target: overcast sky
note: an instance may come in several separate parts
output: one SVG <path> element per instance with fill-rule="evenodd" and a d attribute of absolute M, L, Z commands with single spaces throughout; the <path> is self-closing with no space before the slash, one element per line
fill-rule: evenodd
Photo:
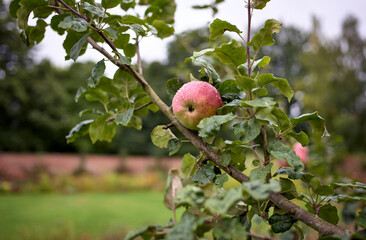
<path fill-rule="evenodd" d="M 272 0 L 267 5 L 266 9 L 254 11 L 253 20 L 253 27 L 260 27 L 266 19 L 273 18 L 282 22 L 286 26 L 294 26 L 307 30 L 311 30 L 312 20 L 312 16 L 316 16 L 320 19 L 322 31 L 327 37 L 332 38 L 337 37 L 341 31 L 341 25 L 343 21 L 347 16 L 352 15 L 359 19 L 359 30 L 362 36 L 366 38 L 366 0 Z M 177 34 L 187 30 L 209 25 L 209 22 L 213 20 L 211 11 L 194 10 L 191 6 L 197 4 L 203 4 L 211 2 L 213 0 L 176 0 L 177 6 L 177 10 L 175 18 L 175 29 Z M 49 58 L 55 64 L 59 66 L 64 66 L 71 63 L 71 61 L 64 62 L 65 53 L 62 47 L 63 38 L 49 29 L 46 33 L 45 39 L 40 45 L 36 52 L 36 59 L 40 60 L 44 58 Z M 246 30 L 247 23 L 246 10 L 244 7 L 244 0 L 226 0 L 225 3 L 219 5 L 219 12 L 215 17 L 229 22 L 236 25 L 242 30 Z M 142 57 L 145 61 L 164 60 L 166 56 L 166 45 L 172 38 L 162 40 L 151 37 L 144 40 L 141 44 L 141 53 Z M 102 56 L 94 50 L 90 50 L 89 53 L 79 59 L 78 61 L 94 60 L 95 61 L 102 59 Z"/>

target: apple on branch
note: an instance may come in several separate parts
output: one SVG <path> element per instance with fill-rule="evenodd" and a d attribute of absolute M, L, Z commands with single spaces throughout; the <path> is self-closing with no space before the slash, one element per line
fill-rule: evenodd
<path fill-rule="evenodd" d="M 191 81 L 191 82 L 184 84 L 176 93 L 173 99 L 172 106 L 173 112 L 179 121 L 186 127 L 192 130 L 197 130 L 197 126 L 202 119 L 216 115 L 217 111 L 223 104 L 221 97 L 217 89 L 210 84 L 206 82 L 200 81 Z"/>

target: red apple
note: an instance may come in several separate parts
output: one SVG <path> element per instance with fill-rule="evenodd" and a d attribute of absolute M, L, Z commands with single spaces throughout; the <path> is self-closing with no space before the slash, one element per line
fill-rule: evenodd
<path fill-rule="evenodd" d="M 174 97 L 172 102 L 173 112 L 179 121 L 186 127 L 193 130 L 197 130 L 197 126 L 202 119 L 215 115 L 216 115 L 217 109 L 221 107 L 223 104 L 221 97 L 217 89 L 210 84 L 206 82 L 200 81 L 193 81 L 183 85 L 177 92 Z"/>

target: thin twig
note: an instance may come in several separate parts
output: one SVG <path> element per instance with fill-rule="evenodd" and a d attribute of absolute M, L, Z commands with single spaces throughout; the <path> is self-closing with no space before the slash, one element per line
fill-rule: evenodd
<path fill-rule="evenodd" d="M 136 49 L 137 63 L 138 71 L 142 76 L 143 72 L 142 63 L 140 51 L 139 42 L 138 35 L 136 38 Z"/>
<path fill-rule="evenodd" d="M 137 111 L 143 108 L 152 104 L 154 103 L 151 101 L 149 101 L 149 102 L 142 105 L 134 109 L 134 111 Z"/>

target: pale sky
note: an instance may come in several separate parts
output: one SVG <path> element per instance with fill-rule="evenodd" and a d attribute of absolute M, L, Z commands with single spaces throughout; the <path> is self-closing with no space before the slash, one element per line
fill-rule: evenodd
<path fill-rule="evenodd" d="M 359 22 L 359 30 L 362 36 L 366 38 L 366 0 L 272 0 L 267 5 L 266 9 L 254 11 L 252 26 L 255 28 L 262 26 L 266 19 L 273 18 L 282 22 L 286 26 L 294 26 L 306 30 L 311 29 L 313 15 L 320 19 L 322 32 L 329 38 L 337 37 L 341 31 L 341 25 L 343 21 L 347 16 L 352 15 L 358 18 Z M 206 4 L 213 0 L 176 0 L 177 6 L 177 11 L 175 17 L 175 30 L 177 34 L 187 30 L 209 25 L 209 23 L 213 20 L 211 11 L 196 10 L 191 8 L 192 5 L 199 4 Z M 65 53 L 62 47 L 62 38 L 48 28 L 44 41 L 40 45 L 36 52 L 36 59 L 40 60 L 44 58 L 49 58 L 56 66 L 64 66 L 70 64 L 73 60 L 65 61 L 64 59 Z M 227 0 L 219 6 L 219 12 L 215 17 L 229 22 L 236 25 L 243 31 L 247 29 L 247 19 L 246 10 L 244 7 L 244 0 Z M 146 61 L 162 61 L 166 59 L 166 47 L 168 42 L 172 40 L 172 37 L 162 40 L 153 37 L 145 38 L 141 44 L 141 51 L 142 59 Z M 99 61 L 103 57 L 93 49 L 88 53 L 78 59 L 78 61 L 84 61 L 88 60 Z M 107 72 L 114 72 L 114 67 L 107 65 Z"/>

